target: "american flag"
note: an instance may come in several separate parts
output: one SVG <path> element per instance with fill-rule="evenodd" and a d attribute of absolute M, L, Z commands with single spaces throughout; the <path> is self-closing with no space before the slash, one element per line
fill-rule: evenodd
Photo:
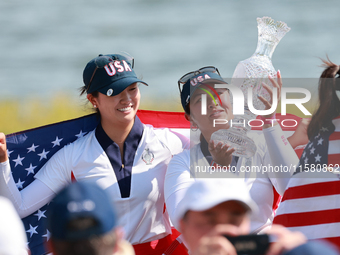
<path fill-rule="evenodd" d="M 34 176 L 41 168 L 51 156 L 65 145 L 85 135 L 96 127 L 98 122 L 96 116 L 92 114 L 87 116 L 72 120 L 54 124 L 5 136 L 6 137 L 8 154 L 14 180 L 18 189 L 21 190 L 31 183 L 34 180 Z M 32 255 L 37 255 L 46 254 L 45 248 L 43 242 L 49 239 L 50 235 L 49 231 L 45 228 L 46 218 L 46 212 L 49 205 L 45 205 L 33 214 L 23 219 L 24 226 L 26 230 L 29 248 Z"/>
<path fill-rule="evenodd" d="M 326 126 L 321 129 L 319 134 L 312 139 L 306 146 L 300 159 L 299 168 L 300 172 L 296 173 L 289 183 L 275 216 L 274 223 L 283 225 L 294 231 L 300 231 L 305 234 L 308 239 L 325 239 L 334 243 L 340 248 L 340 171 L 339 167 L 340 161 L 340 116 L 332 121 L 331 125 Z M 333 172 L 330 172 L 331 168 L 326 167 L 333 167 Z"/>
<path fill-rule="evenodd" d="M 34 180 L 34 176 L 54 153 L 66 145 L 85 135 L 90 131 L 94 130 L 98 123 L 98 120 L 94 113 L 83 117 L 25 131 L 6 136 L 7 148 L 14 180 L 18 189 L 22 190 Z M 48 209 L 48 205 L 46 205 L 26 218 L 22 219 L 25 227 L 28 241 L 28 246 L 32 255 L 41 255 L 49 253 L 43 243 L 50 238 L 50 233 L 46 227 L 46 212 Z M 155 128 L 162 128 L 167 127 L 184 135 L 189 136 L 189 131 L 190 123 L 184 119 L 184 113 L 176 112 L 166 112 L 139 110 L 137 114 L 142 123 L 152 124 Z"/>
<path fill-rule="evenodd" d="M 34 176 L 54 153 L 66 145 L 85 135 L 90 131 L 94 130 L 98 123 L 97 117 L 93 114 L 83 117 L 33 129 L 24 131 L 6 136 L 8 152 L 13 176 L 19 190 L 23 189 L 34 180 Z M 43 243 L 50 238 L 50 232 L 45 228 L 46 216 L 46 212 L 48 209 L 48 205 L 46 205 L 23 220 L 26 231 L 29 247 L 32 255 L 41 255 L 49 253 Z M 178 112 L 169 112 L 157 111 L 139 110 L 137 114 L 142 123 L 153 125 L 156 128 L 168 128 L 187 137 L 198 132 L 190 132 L 190 123 L 184 119 L 184 113 Z M 296 119 L 298 122 L 299 118 L 293 115 L 282 116 L 278 115 L 278 119 Z M 293 132 L 295 128 L 290 128 L 282 127 L 288 136 Z M 190 138 L 196 139 L 197 133 Z"/>

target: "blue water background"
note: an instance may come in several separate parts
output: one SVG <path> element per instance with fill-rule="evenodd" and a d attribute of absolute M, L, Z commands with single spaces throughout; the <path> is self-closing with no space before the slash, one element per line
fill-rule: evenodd
<path fill-rule="evenodd" d="M 78 98 L 78 89 L 82 84 L 82 72 L 86 62 L 101 53 L 114 53 L 125 50 L 135 57 L 135 68 L 137 75 L 149 83 L 149 87 L 141 87 L 143 100 L 173 104 L 179 104 L 177 79 L 185 73 L 206 65 L 214 65 L 219 68 L 223 77 L 231 77 L 238 62 L 251 56 L 255 50 L 257 42 L 257 17 L 267 16 L 286 22 L 291 29 L 281 41 L 274 52 L 272 60 L 275 68 L 280 69 L 284 78 L 318 78 L 322 70 L 318 57 L 326 57 L 326 53 L 336 63 L 340 64 L 339 33 L 340 19 L 338 1 L 334 0 L 326 1 L 315 0 L 303 1 L 290 0 L 284 1 L 238 1 L 216 0 L 212 1 L 192 0 L 129 0 L 125 1 L 107 0 L 67 0 L 1 0 L 0 5 L 0 100 L 13 99 L 25 100 L 33 97 L 47 99 L 61 91 L 73 97 Z M 315 84 L 310 86 L 310 90 L 316 92 Z"/>

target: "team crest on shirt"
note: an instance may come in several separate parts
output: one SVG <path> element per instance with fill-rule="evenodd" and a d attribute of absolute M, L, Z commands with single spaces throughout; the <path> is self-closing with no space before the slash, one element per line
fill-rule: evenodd
<path fill-rule="evenodd" d="M 142 159 L 146 164 L 147 165 L 151 165 L 154 159 L 154 154 L 148 149 L 150 148 L 146 148 L 143 153 L 142 155 Z"/>

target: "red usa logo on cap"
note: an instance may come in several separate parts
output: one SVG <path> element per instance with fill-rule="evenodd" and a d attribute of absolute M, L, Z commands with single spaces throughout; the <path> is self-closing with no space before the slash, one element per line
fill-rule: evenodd
<path fill-rule="evenodd" d="M 199 83 L 197 82 L 201 82 L 205 80 L 206 79 L 210 79 L 211 77 L 207 74 L 205 74 L 204 77 L 202 75 L 195 78 L 190 81 L 190 82 L 192 86 L 195 86 Z"/>
<path fill-rule="evenodd" d="M 106 71 L 109 76 L 114 76 L 117 72 L 132 71 L 130 67 L 126 61 L 124 60 L 122 60 L 123 65 L 121 65 L 121 61 L 117 61 L 111 62 L 107 65 L 104 66 L 104 67 Z"/>

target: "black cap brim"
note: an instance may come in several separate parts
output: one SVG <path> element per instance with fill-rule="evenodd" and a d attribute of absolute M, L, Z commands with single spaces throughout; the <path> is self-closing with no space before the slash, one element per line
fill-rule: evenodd
<path fill-rule="evenodd" d="M 134 83 L 142 83 L 147 86 L 149 85 L 145 82 L 141 80 L 134 77 L 125 77 L 123 78 L 118 80 L 100 89 L 98 89 L 99 92 L 108 96 L 114 96 L 119 94 L 129 86 L 133 84 Z"/>

